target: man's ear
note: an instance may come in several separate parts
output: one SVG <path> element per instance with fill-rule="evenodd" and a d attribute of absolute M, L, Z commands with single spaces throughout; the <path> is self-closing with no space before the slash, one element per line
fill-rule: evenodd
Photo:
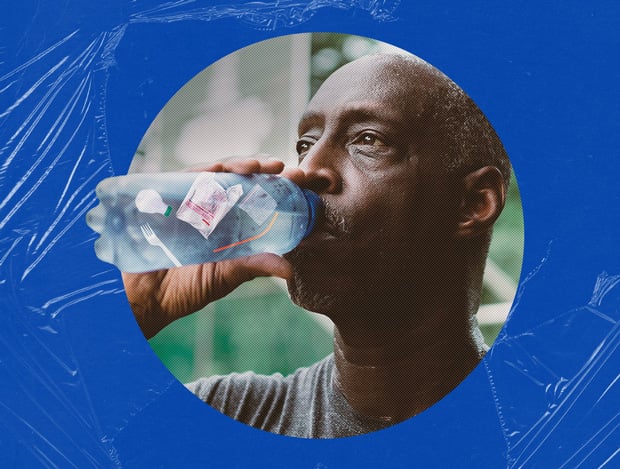
<path fill-rule="evenodd" d="M 459 220 L 455 234 L 456 238 L 471 238 L 488 231 L 499 216 L 505 204 L 506 192 L 506 185 L 502 174 L 496 166 L 486 166 L 467 174 L 463 179 L 459 212 Z"/>

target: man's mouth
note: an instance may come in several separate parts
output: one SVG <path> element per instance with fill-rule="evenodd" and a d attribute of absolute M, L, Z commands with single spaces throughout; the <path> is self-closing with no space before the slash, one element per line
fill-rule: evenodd
<path fill-rule="evenodd" d="M 338 239 L 338 233 L 329 225 L 323 222 L 321 222 L 316 224 L 312 232 L 305 238 L 301 241 L 300 246 L 311 244 L 317 241 L 322 241 L 332 239 Z"/>
<path fill-rule="evenodd" d="M 316 222 L 315 226 L 312 232 L 300 242 L 300 247 L 308 247 L 313 244 L 340 240 L 345 238 L 347 234 L 343 229 L 344 225 L 343 221 L 327 213 L 321 215 L 320 217 Z"/>
<path fill-rule="evenodd" d="M 336 238 L 344 238 L 348 236 L 350 232 L 349 225 L 344 215 L 338 210 L 334 208 L 328 203 L 326 201 L 323 212 L 323 215 L 319 221 L 318 229 Z"/>

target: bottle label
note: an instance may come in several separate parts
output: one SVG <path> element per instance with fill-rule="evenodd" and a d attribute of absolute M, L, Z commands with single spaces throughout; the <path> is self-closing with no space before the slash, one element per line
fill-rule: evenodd
<path fill-rule="evenodd" d="M 277 206 L 277 201 L 258 184 L 256 184 L 248 193 L 239 204 L 239 208 L 248 214 L 256 224 L 261 225 L 272 215 Z"/>
<path fill-rule="evenodd" d="M 210 235 L 219 223 L 235 204 L 243 194 L 242 186 L 238 184 L 225 189 L 213 178 L 213 173 L 203 172 L 198 175 L 187 194 L 176 214 L 177 218 L 188 223 L 195 228 L 206 238 Z"/>

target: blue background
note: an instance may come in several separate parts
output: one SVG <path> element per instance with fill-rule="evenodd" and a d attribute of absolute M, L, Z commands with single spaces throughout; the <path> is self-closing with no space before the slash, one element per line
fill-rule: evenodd
<path fill-rule="evenodd" d="M 217 467 L 541 467 L 618 465 L 618 396 L 620 268 L 617 244 L 620 129 L 619 5 L 615 2 L 469 2 L 362 0 L 252 2 L 240 1 L 124 1 L 92 2 L 67 0 L 60 2 L 21 1 L 3 9 L 0 30 L 0 466 L 33 467 L 171 467 L 208 462 Z M 94 187 L 101 178 L 126 172 L 138 142 L 161 107 L 191 77 L 217 59 L 245 45 L 279 35 L 314 31 L 331 31 L 368 36 L 402 47 L 424 58 L 460 84 L 485 112 L 506 146 L 516 171 L 524 207 L 526 236 L 522 277 L 513 312 L 487 358 L 453 393 L 423 414 L 389 429 L 360 437 L 321 441 L 281 437 L 247 427 L 217 413 L 186 392 L 153 353 L 133 320 L 117 270 L 96 260 L 93 249 L 94 234 L 84 225 L 84 213 L 95 204 Z"/>

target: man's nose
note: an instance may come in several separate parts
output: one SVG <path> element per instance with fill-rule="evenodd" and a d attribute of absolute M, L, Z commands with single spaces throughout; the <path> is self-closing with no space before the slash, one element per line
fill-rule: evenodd
<path fill-rule="evenodd" d="M 335 150 L 324 144 L 320 140 L 312 146 L 299 165 L 306 175 L 306 182 L 307 188 L 318 193 L 339 193 L 342 189 L 342 179 L 340 167 Z"/>

